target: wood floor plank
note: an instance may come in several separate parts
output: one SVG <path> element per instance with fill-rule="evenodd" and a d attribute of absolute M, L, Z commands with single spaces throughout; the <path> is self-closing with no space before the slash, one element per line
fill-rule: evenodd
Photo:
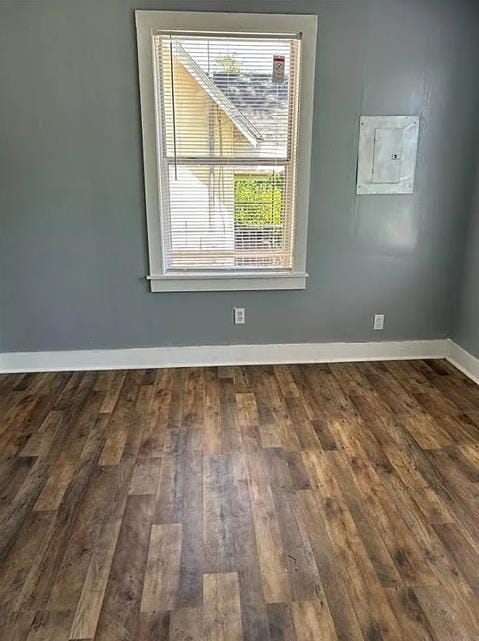
<path fill-rule="evenodd" d="M 451 365 L 440 359 L 425 361 L 215 367 L 0 375 L 0 640 L 11 641 L 478 641 L 479 631 L 479 388 Z"/>
<path fill-rule="evenodd" d="M 28 515 L 32 510 L 49 476 L 52 466 L 61 458 L 78 459 L 87 439 L 88 432 L 85 428 L 85 424 L 92 419 L 96 411 L 98 399 L 92 391 L 95 377 L 82 378 L 79 387 L 74 392 L 70 408 L 63 414 L 62 425 L 59 437 L 55 439 L 54 445 L 45 457 L 39 457 L 34 464 L 6 514 L 2 516 L 0 523 L 0 561 L 4 558 L 14 541 L 15 534 L 21 527 Z M 70 423 L 70 430 L 62 429 Z M 90 464 L 95 464 L 94 458 Z M 85 403 L 87 408 L 82 408 Z"/>
<path fill-rule="evenodd" d="M 250 391 L 245 393 L 236 393 L 235 397 L 237 410 L 238 422 L 242 437 L 243 449 L 259 449 L 261 446 L 261 438 L 259 428 L 259 419 L 255 394 Z"/>
<path fill-rule="evenodd" d="M 287 572 L 289 576 L 293 599 L 299 601 L 308 600 L 323 596 L 323 588 L 309 540 L 301 524 L 297 522 L 294 511 L 294 490 L 287 460 L 282 457 L 280 450 L 268 450 L 266 454 L 271 489 L 279 526 L 282 545 L 286 556 Z"/>
<path fill-rule="evenodd" d="M 0 523 L 11 512 L 11 508 L 18 493 L 28 477 L 32 469 L 36 462 L 36 457 L 22 457 L 14 457 L 8 461 L 0 463 L 0 485 L 1 489 L 0 498 Z"/>
<path fill-rule="evenodd" d="M 126 465 L 109 468 L 97 468 L 95 475 L 79 508 L 74 527 L 65 549 L 63 557 L 57 568 L 55 576 L 48 601 L 48 608 L 55 610 L 69 610 L 76 611 L 92 558 L 105 528 L 111 528 L 111 536 L 116 537 L 115 522 L 123 513 L 131 470 Z M 109 522 L 112 517 L 113 523 Z"/>
<path fill-rule="evenodd" d="M 478 572 L 479 564 L 479 546 L 472 546 L 469 541 L 462 536 L 459 527 L 452 523 L 446 523 L 444 524 L 435 524 L 434 528 L 440 539 L 462 575 L 467 582 L 474 593 L 479 599 L 479 576 Z"/>
<path fill-rule="evenodd" d="M 121 518 L 116 518 L 100 536 L 100 539 L 92 555 L 79 600 L 70 632 L 70 639 L 89 639 L 95 636 L 108 578 L 121 524 Z"/>
<path fill-rule="evenodd" d="M 73 476 L 76 468 L 76 464 L 60 460 L 53 468 L 45 485 L 34 507 L 34 511 L 56 511 L 59 507 L 64 495 Z"/>
<path fill-rule="evenodd" d="M 150 459 L 157 459 L 161 458 L 164 446 L 168 424 L 169 408 L 171 400 L 172 390 L 172 371 L 167 369 L 157 371 L 154 387 L 146 413 L 141 417 L 144 423 L 142 437 L 138 456 L 139 460 Z"/>
<path fill-rule="evenodd" d="M 113 559 L 94 641 L 110 641 L 114 639 L 121 641 L 127 641 L 134 639 L 139 625 L 140 607 L 147 561 L 151 527 L 154 511 L 154 497 L 148 496 L 129 496 L 127 502 Z"/>
<path fill-rule="evenodd" d="M 100 465 L 118 465 L 121 461 L 128 435 L 129 427 L 135 419 L 133 416 L 133 409 L 131 400 L 119 399 L 111 419 L 108 436 L 104 446 L 100 460 Z"/>
<path fill-rule="evenodd" d="M 41 611 L 36 614 L 26 639 L 26 641 L 57 641 L 67 641 L 72 617 L 72 613 L 68 611 Z"/>
<path fill-rule="evenodd" d="M 201 431 L 194 429 L 188 429 L 183 471 L 183 491 L 181 509 L 182 537 L 181 558 L 177 597 L 178 607 L 190 608 L 202 606 L 203 597 L 204 548 L 203 537 L 203 464 Z"/>
<path fill-rule="evenodd" d="M 204 574 L 204 635 L 205 641 L 241 641 L 242 637 L 241 614 L 239 586 L 237 573 Z"/>
<path fill-rule="evenodd" d="M 267 608 L 269 624 L 269 630 L 271 641 L 297 641 L 291 610 L 290 604 L 284 603 L 278 603 L 274 604 L 268 604 Z"/>
<path fill-rule="evenodd" d="M 55 515 L 51 536 L 46 540 L 47 546 L 44 554 L 29 583 L 28 590 L 24 588 L 23 607 L 34 609 L 41 609 L 45 607 L 54 584 L 54 579 L 75 529 L 75 525 L 81 517 L 80 507 L 89 490 L 90 482 L 95 478 L 96 466 L 100 451 L 105 424 L 104 420 L 99 417 L 91 429 L 85 444 L 74 476 Z M 78 440 L 74 429 L 70 435 L 74 443 Z M 68 450 L 69 438 L 66 444 Z"/>
<path fill-rule="evenodd" d="M 391 501 L 402 515 L 411 533 L 420 546 L 439 584 L 457 580 L 458 572 L 436 533 L 432 523 L 427 522 L 423 514 L 418 510 L 414 500 L 399 478 L 389 474 L 381 479 Z"/>
<path fill-rule="evenodd" d="M 201 368 L 190 368 L 187 373 L 187 377 L 183 409 L 183 426 L 188 427 L 202 427 L 204 422 L 205 386 L 204 377 Z"/>
<path fill-rule="evenodd" d="M 144 580 L 143 591 L 141 603 L 141 612 L 165 611 L 173 609 L 175 605 L 175 599 L 178 588 L 180 566 L 182 531 L 181 524 L 172 524 L 168 525 L 152 525 L 146 572 Z"/>
<path fill-rule="evenodd" d="M 33 457 L 46 456 L 61 425 L 63 416 L 61 412 L 53 410 L 47 414 L 47 415 L 37 432 L 34 432 L 28 440 L 25 446 L 18 456 Z"/>
<path fill-rule="evenodd" d="M 20 533 L 9 555 L 0 569 L 0 610 L 9 611 L 18 611 L 29 588 L 31 582 L 40 563 L 47 544 L 52 533 L 54 517 L 53 513 L 31 513 Z"/>
<path fill-rule="evenodd" d="M 297 493 L 296 498 L 295 509 L 299 523 L 303 523 L 310 540 L 312 549 L 321 578 L 328 603 L 339 638 L 348 641 L 364 641 L 357 616 L 342 576 L 338 569 L 338 560 L 322 513 L 318 505 L 313 491 L 305 490 Z"/>
<path fill-rule="evenodd" d="M 99 412 L 108 414 L 112 413 L 119 396 L 120 392 L 125 380 L 126 372 L 108 372 L 109 377 L 106 389 L 100 391 L 106 391 L 105 398 L 100 408 Z M 96 389 L 99 389 L 97 384 Z"/>
<path fill-rule="evenodd" d="M 398 621 L 405 639 L 413 639 L 419 641 L 435 641 L 435 635 L 415 593 L 414 588 L 400 586 L 393 588 L 386 588 L 386 595 Z"/>
<path fill-rule="evenodd" d="M 187 439 L 188 433 L 186 429 L 180 429 L 172 428 L 167 430 L 160 471 L 160 476 L 157 494 L 157 499 L 155 509 L 155 523 L 177 523 L 181 522 L 182 514 L 182 503 L 184 480 L 184 464 L 186 456 Z"/>
<path fill-rule="evenodd" d="M 129 495 L 156 495 L 159 483 L 161 459 L 153 458 L 138 462 L 135 466 L 129 490 Z"/>
<path fill-rule="evenodd" d="M 231 498 L 232 480 L 231 457 L 222 455 L 216 456 L 205 456 L 203 460 L 204 469 L 203 478 L 203 533 L 205 556 L 205 572 L 225 572 L 235 569 L 234 535 L 231 517 Z"/>
<path fill-rule="evenodd" d="M 156 611 L 152 613 L 140 613 L 140 618 L 138 632 L 136 639 L 136 641 L 168 641 L 170 637 L 170 628 L 171 612 L 160 612 Z"/>
<path fill-rule="evenodd" d="M 433 573 L 426 558 L 417 542 L 412 535 L 400 512 L 390 502 L 380 480 L 372 467 L 364 462 L 356 461 L 352 467 L 354 477 L 363 496 L 365 501 L 369 502 L 376 515 L 376 525 L 380 534 L 392 556 L 403 582 L 410 585 L 430 585 L 436 583 Z"/>
<path fill-rule="evenodd" d="M 415 588 L 415 592 L 423 610 L 438 641 L 468 641 L 472 638 L 469 634 L 467 628 L 463 621 L 463 614 L 456 610 L 453 604 L 447 594 L 442 587 L 436 587 L 432 586 Z"/>
<path fill-rule="evenodd" d="M 292 603 L 292 608 L 293 618 L 297 641 L 314 641 L 319 638 L 325 641 L 337 641 L 338 639 L 327 603 L 323 600 L 316 599 L 309 601 L 296 601 Z"/>
<path fill-rule="evenodd" d="M 233 474 L 231 496 L 232 506 L 231 510 L 232 524 L 235 540 L 235 564 L 238 569 L 241 605 L 242 625 L 244 641 L 269 641 L 269 626 L 257 549 L 253 515 L 248 482 L 248 475 L 246 463 L 240 455 L 234 454 L 232 466 Z"/>
<path fill-rule="evenodd" d="M 0 618 L 0 638 L 10 641 L 25 641 L 32 628 L 36 613 L 35 611 L 7 612 L 2 611 L 2 615 Z"/>
<path fill-rule="evenodd" d="M 345 499 L 360 536 L 382 585 L 390 587 L 401 584 L 401 578 L 390 553 L 377 527 L 377 520 L 378 516 L 375 507 L 363 499 L 361 492 L 354 479 L 349 461 L 340 452 L 332 454 L 328 453 L 325 458 L 331 469 Z"/>
<path fill-rule="evenodd" d="M 360 536 L 340 489 L 323 455 L 319 453 L 313 458 L 310 470 L 318 489 L 313 492 L 323 515 L 335 553 L 341 573 L 364 635 L 371 634 L 371 630 L 378 630 L 384 639 L 399 641 L 401 637 L 399 628 Z"/>
<path fill-rule="evenodd" d="M 238 421 L 236 402 L 236 397 L 233 380 L 229 378 L 221 378 L 219 382 L 220 414 L 221 425 L 222 453 L 230 454 L 241 450 L 242 446 L 242 438 L 239 419 Z"/>
<path fill-rule="evenodd" d="M 204 418 L 204 452 L 208 454 L 218 454 L 222 452 L 221 421 L 220 387 L 218 378 L 213 370 L 208 369 L 205 373 L 205 395 Z"/>
<path fill-rule="evenodd" d="M 205 641 L 203 608 L 186 607 L 174 610 L 171 614 L 169 641 Z"/>
<path fill-rule="evenodd" d="M 292 596 L 288 575 L 286 556 L 283 547 L 278 521 L 275 513 L 274 502 L 269 484 L 266 462 L 262 452 L 252 452 L 248 459 L 248 465 L 249 485 L 257 548 L 265 598 L 267 603 L 288 602 Z"/>
<path fill-rule="evenodd" d="M 169 405 L 168 422 L 168 428 L 179 428 L 183 427 L 183 409 L 185 393 L 187 370 L 183 368 L 178 368 L 172 372 L 172 381 L 171 396 Z"/>

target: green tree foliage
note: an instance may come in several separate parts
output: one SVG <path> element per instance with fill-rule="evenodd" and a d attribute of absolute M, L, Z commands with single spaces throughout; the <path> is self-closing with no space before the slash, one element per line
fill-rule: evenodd
<path fill-rule="evenodd" d="M 271 174 L 235 174 L 234 189 L 235 221 L 244 225 L 277 225 L 281 224 L 283 193 L 283 184 L 282 177 Z"/>
<path fill-rule="evenodd" d="M 238 62 L 234 54 L 226 54 L 215 59 L 217 63 L 222 69 L 223 73 L 230 74 L 239 74 L 241 70 Z"/>

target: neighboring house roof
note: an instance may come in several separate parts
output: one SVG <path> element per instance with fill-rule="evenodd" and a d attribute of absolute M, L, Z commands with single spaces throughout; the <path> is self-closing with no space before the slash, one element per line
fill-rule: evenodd
<path fill-rule="evenodd" d="M 247 110 L 248 112 L 257 110 L 270 112 L 279 109 L 287 108 L 288 96 L 288 82 L 274 83 L 271 74 L 254 72 L 233 74 L 221 72 L 214 72 L 213 77 L 214 83 L 233 104 L 240 109 Z"/>
<path fill-rule="evenodd" d="M 205 72 L 201 67 L 179 43 L 175 43 L 175 56 L 177 59 L 194 78 L 212 100 L 223 110 L 232 121 L 238 129 L 252 145 L 256 147 L 257 143 L 262 141 L 263 137 L 261 133 L 254 125 L 225 94 Z"/>
<path fill-rule="evenodd" d="M 222 72 L 214 72 L 213 77 L 214 83 L 222 92 L 262 134 L 264 144 L 284 146 L 287 142 L 287 130 L 286 126 L 289 108 L 288 99 L 289 82 L 277 83 L 273 82 L 271 73 L 248 72 L 246 73 L 230 74 Z"/>

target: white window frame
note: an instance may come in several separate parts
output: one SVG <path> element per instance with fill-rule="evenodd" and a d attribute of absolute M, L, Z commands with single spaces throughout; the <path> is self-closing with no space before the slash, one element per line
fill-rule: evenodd
<path fill-rule="evenodd" d="M 153 292 L 306 289 L 306 254 L 309 200 L 312 131 L 317 20 L 316 16 L 299 15 L 138 10 L 135 13 L 137 37 L 144 166 L 144 174 L 150 273 L 147 277 Z M 156 119 L 157 115 L 155 92 L 153 35 L 158 30 L 186 32 L 224 33 L 228 32 L 289 35 L 301 33 L 301 46 L 296 173 L 296 201 L 293 249 L 293 265 L 291 270 L 280 271 L 234 272 L 229 271 L 172 273 L 164 271 L 162 254 L 160 180 Z"/>

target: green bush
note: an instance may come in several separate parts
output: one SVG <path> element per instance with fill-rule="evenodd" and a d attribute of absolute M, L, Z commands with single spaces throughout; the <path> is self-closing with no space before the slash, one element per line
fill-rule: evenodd
<path fill-rule="evenodd" d="M 281 176 L 276 176 L 272 174 L 235 174 L 234 187 L 235 221 L 244 225 L 279 225 L 282 221 L 283 193 L 283 182 Z"/>

